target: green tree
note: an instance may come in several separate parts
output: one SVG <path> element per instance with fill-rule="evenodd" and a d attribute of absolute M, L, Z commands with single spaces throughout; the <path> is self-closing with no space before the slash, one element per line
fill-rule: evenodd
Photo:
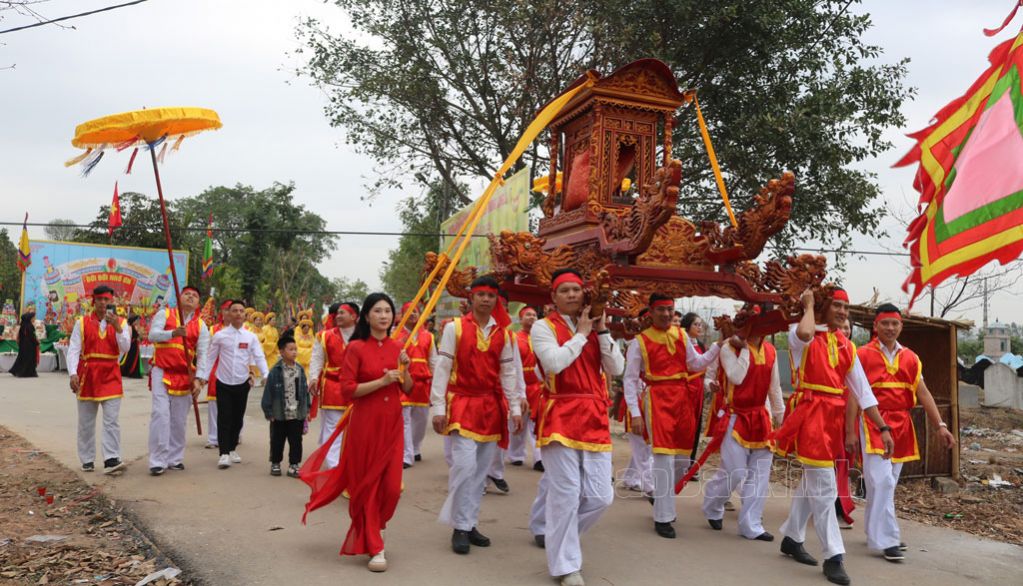
<path fill-rule="evenodd" d="M 0 307 L 6 299 L 13 299 L 16 304 L 20 303 L 21 283 L 21 273 L 17 267 L 18 249 L 12 237 L 6 228 L 0 228 Z"/>
<path fill-rule="evenodd" d="M 906 60 L 884 65 L 880 48 L 864 42 L 870 16 L 849 13 L 849 0 L 723 0 L 719 2 L 642 0 L 498 0 L 483 3 L 460 0 L 334 0 L 349 16 L 356 35 L 333 35 L 324 24 L 310 18 L 297 27 L 305 62 L 298 72 L 330 94 L 326 115 L 356 149 L 373 157 L 383 168 L 376 186 L 404 186 L 410 169 L 424 169 L 414 177 L 425 186 L 432 176 L 455 188 L 461 177 L 490 178 L 538 109 L 589 67 L 606 72 L 635 59 L 652 56 L 666 61 L 684 88 L 697 88 L 737 208 L 745 208 L 763 183 L 787 169 L 796 172 L 799 188 L 792 219 L 775 241 L 783 246 L 813 238 L 834 246 L 847 246 L 850 230 L 876 235 L 883 210 L 871 206 L 879 194 L 873 175 L 857 168 L 858 164 L 889 149 L 882 132 L 905 121 L 898 108 L 913 92 L 904 86 Z M 724 219 L 691 108 L 681 111 L 675 123 L 673 155 L 684 162 L 682 212 L 695 220 Z M 536 172 L 544 172 L 548 155 L 539 140 L 525 158 Z"/>
<path fill-rule="evenodd" d="M 370 294 L 369 285 L 362 280 L 357 278 L 354 281 L 346 277 L 341 277 L 330 280 L 333 291 L 332 300 L 336 302 L 353 301 L 361 305 L 362 301 Z"/>
<path fill-rule="evenodd" d="M 158 198 L 134 192 L 126 192 L 119 195 L 121 211 L 122 225 L 114 229 L 112 234 L 108 232 L 110 205 L 101 205 L 96 217 L 87 228 L 78 229 L 72 239 L 77 242 L 99 244 L 105 244 L 166 249 L 166 242 L 162 228 L 162 217 Z M 194 235 L 180 230 L 181 225 L 168 210 L 172 242 L 175 249 L 188 250 Z"/>

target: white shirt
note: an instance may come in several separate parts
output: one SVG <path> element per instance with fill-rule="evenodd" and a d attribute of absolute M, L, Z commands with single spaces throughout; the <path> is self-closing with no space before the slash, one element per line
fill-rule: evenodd
<path fill-rule="evenodd" d="M 200 320 L 198 338 L 196 348 L 196 372 L 204 372 L 208 363 L 209 349 L 211 341 L 211 336 L 208 328 L 205 323 Z M 154 314 L 150 327 L 148 338 L 153 344 L 166 342 L 172 338 L 172 330 L 166 330 L 166 311 L 160 310 Z M 184 319 L 186 324 L 190 322 L 195 312 L 195 310 Z"/>
<path fill-rule="evenodd" d="M 76 376 L 78 367 L 80 360 L 83 341 L 82 339 L 81 324 L 83 320 L 75 320 L 75 324 L 69 341 L 69 345 L 66 357 L 69 376 Z M 116 334 L 116 339 L 119 351 L 119 356 L 124 354 L 130 349 L 131 343 L 131 332 L 132 328 L 125 322 L 124 326 L 120 332 Z M 107 324 L 105 317 L 99 323 L 100 330 L 104 330 Z"/>
<path fill-rule="evenodd" d="M 455 324 L 452 322 L 445 325 L 435 363 L 431 389 L 431 416 L 442 416 L 446 414 L 446 398 L 453 360 L 457 350 L 456 343 Z M 515 364 L 515 341 L 510 334 L 500 356 L 500 378 L 502 389 L 509 405 L 510 415 L 521 416 L 521 407 L 517 379 L 521 379 L 521 365 L 517 368 Z M 496 324 L 492 315 L 486 326 L 482 328 L 482 335 L 489 336 Z"/>
<path fill-rule="evenodd" d="M 321 373 L 325 365 L 326 357 L 325 350 L 320 341 L 320 337 L 318 334 L 314 339 L 309 370 L 309 381 L 318 381 Z M 345 343 L 347 344 L 351 336 L 354 332 L 355 326 L 347 328 L 339 328 Z"/>
<path fill-rule="evenodd" d="M 559 344 L 555 333 L 547 320 L 537 321 L 532 328 L 531 333 L 534 352 L 545 374 L 556 375 L 572 364 L 580 355 L 585 345 L 589 341 L 587 337 L 577 333 L 574 321 L 569 317 L 562 314 L 563 319 L 574 334 L 564 345 Z M 607 376 L 620 376 L 625 368 L 625 359 L 609 334 L 598 335 L 598 342 L 600 347 L 602 368 Z"/>
<path fill-rule="evenodd" d="M 745 346 L 737 356 L 733 348 L 720 351 L 720 363 L 728 380 L 734 385 L 740 385 L 745 379 L 749 370 L 751 354 L 748 346 Z M 784 415 L 785 408 L 781 389 L 779 369 L 776 355 L 772 368 L 766 405 L 776 421 L 780 421 Z"/>
<path fill-rule="evenodd" d="M 877 401 L 873 393 L 859 360 L 856 352 L 853 352 L 853 366 L 845 376 L 845 384 L 855 396 L 861 409 L 866 409 L 877 405 Z M 789 329 L 788 340 L 791 357 L 797 379 L 803 352 L 809 342 L 802 341 L 796 333 L 798 324 L 792 324 Z M 819 332 L 828 330 L 827 326 L 817 325 L 815 331 Z M 798 387 L 799 381 L 797 380 L 794 386 Z"/>
<path fill-rule="evenodd" d="M 250 378 L 249 364 L 255 364 L 264 379 L 268 376 L 268 367 L 262 347 L 254 333 L 245 329 L 238 329 L 233 326 L 226 326 L 214 335 L 210 346 L 210 350 L 206 365 L 197 372 L 196 378 L 208 380 L 212 364 L 219 362 L 217 369 L 217 381 L 229 385 L 240 385 Z"/>
<path fill-rule="evenodd" d="M 645 369 L 643 355 L 640 349 L 638 339 L 634 339 L 627 347 L 626 364 L 623 382 L 626 401 L 632 417 L 639 417 L 641 412 L 638 403 L 638 398 L 644 387 L 641 376 Z M 697 353 L 690 337 L 686 335 L 686 362 L 688 372 L 694 373 L 704 370 L 716 360 L 720 351 L 720 346 L 716 343 L 708 350 L 702 354 Z"/>

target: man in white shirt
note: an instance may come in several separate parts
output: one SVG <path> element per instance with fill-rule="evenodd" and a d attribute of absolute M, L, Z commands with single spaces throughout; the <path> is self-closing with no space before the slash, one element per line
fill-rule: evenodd
<path fill-rule="evenodd" d="M 449 472 L 448 494 L 439 516 L 440 522 L 453 526 L 452 549 L 456 554 L 468 554 L 471 546 L 488 547 L 491 541 L 479 532 L 477 527 L 481 500 L 487 476 L 499 445 L 507 446 L 508 426 L 501 397 L 497 393 L 502 392 L 510 410 L 515 432 L 521 431 L 522 421 L 516 386 L 517 372 L 514 363 L 514 343 L 506 329 L 507 323 L 499 324 L 492 314 L 499 306 L 497 281 L 490 277 L 480 277 L 471 284 L 471 312 L 446 325 L 442 334 L 431 391 L 431 412 L 434 431 L 451 437 L 451 466 Z"/>
<path fill-rule="evenodd" d="M 261 345 L 255 334 L 243 328 L 245 317 L 245 305 L 240 301 L 232 301 L 230 308 L 231 324 L 213 336 L 207 361 L 197 375 L 194 385 L 201 386 L 207 382 L 212 365 L 219 360 L 217 371 L 217 396 L 219 443 L 219 453 L 218 468 L 223 469 L 229 468 L 232 463 L 240 463 L 241 459 L 236 450 L 239 435 L 252 383 L 249 365 L 255 364 L 264 380 L 269 371 Z"/>
<path fill-rule="evenodd" d="M 168 307 L 155 313 L 150 326 L 148 337 L 155 347 L 154 362 L 150 377 L 152 404 L 149 432 L 149 463 L 151 476 L 160 476 L 166 469 L 183 470 L 187 418 L 193 399 L 201 389 L 193 384 L 192 369 L 205 370 L 210 341 L 209 330 L 198 314 L 200 298 L 198 288 L 187 286 L 181 290 L 177 310 Z"/>
<path fill-rule="evenodd" d="M 822 299 L 822 307 L 817 311 L 813 290 L 807 290 L 801 296 L 804 316 L 789 331 L 789 349 L 798 376 L 795 384 L 797 396 L 795 407 L 774 435 L 774 453 L 793 456 L 803 463 L 803 477 L 793 497 L 789 516 L 780 528 L 784 536 L 780 552 L 803 564 L 816 566 L 818 562 L 803 547 L 807 525 L 811 517 L 825 556 L 823 571 L 827 581 L 842 585 L 852 582 L 844 568 L 844 548 L 834 504 L 837 496 L 835 460 L 845 457 L 845 438 L 842 431 L 846 405 L 843 395 L 847 387 L 869 419 L 879 427 L 884 448 L 883 457 L 890 458 L 894 446 L 891 431 L 878 411 L 877 402 L 851 342 L 837 329 L 848 317 L 848 295 L 843 289 L 834 288 L 827 298 Z"/>
<path fill-rule="evenodd" d="M 69 342 L 67 361 L 71 389 L 78 401 L 78 431 L 77 435 L 78 453 L 84 471 L 89 472 L 95 470 L 95 420 L 101 404 L 103 411 L 103 425 L 102 446 L 104 458 L 104 474 L 119 474 L 126 467 L 120 458 L 120 441 L 119 410 L 123 390 L 118 358 L 129 350 L 131 343 L 131 328 L 127 326 L 126 320 L 114 317 L 108 322 L 107 307 L 113 307 L 113 289 L 102 284 L 94 289 L 92 295 L 92 312 L 76 320 Z"/>
<path fill-rule="evenodd" d="M 721 467 L 704 489 L 703 512 L 711 527 L 720 531 L 727 500 L 734 490 L 741 490 L 738 527 L 741 537 L 763 541 L 773 541 L 774 537 L 762 527 L 762 513 L 768 495 L 770 472 L 773 459 L 768 443 L 773 421 L 779 424 L 784 416 L 784 404 L 781 391 L 776 349 L 761 336 L 749 337 L 740 352 L 731 344 L 723 345 L 720 354 L 720 364 L 723 372 L 725 407 L 717 416 L 728 419 L 721 446 Z"/>
<path fill-rule="evenodd" d="M 582 586 L 584 582 L 581 573 L 582 557 L 580 536 L 593 526 L 613 500 L 611 442 L 608 415 L 607 377 L 619 376 L 624 368 L 624 359 L 605 327 L 605 316 L 591 317 L 589 306 L 584 306 L 585 297 L 582 278 L 575 269 L 560 269 L 552 275 L 552 299 L 557 309 L 533 326 L 531 333 L 535 355 L 552 385 L 538 427 L 545 472 L 538 489 L 537 501 L 544 500 L 543 507 L 534 502 L 535 521 L 543 521 L 543 538 L 539 532 L 539 523 L 530 523 L 536 542 L 545 546 L 550 575 L 560 580 L 561 586 Z"/>

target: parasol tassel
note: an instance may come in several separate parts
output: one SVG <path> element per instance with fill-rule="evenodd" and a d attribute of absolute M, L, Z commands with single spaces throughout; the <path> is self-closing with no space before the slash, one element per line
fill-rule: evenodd
<path fill-rule="evenodd" d="M 115 145 L 115 149 L 119 152 L 125 150 L 133 145 L 138 142 L 139 138 L 138 136 L 135 136 L 130 139 L 122 142 Z"/>
<path fill-rule="evenodd" d="M 98 164 L 104 156 L 105 152 L 106 151 L 100 150 L 96 156 L 89 159 L 84 162 L 83 163 L 82 177 L 87 177 Z"/>
<path fill-rule="evenodd" d="M 91 147 L 82 153 L 64 162 L 64 166 L 69 167 L 79 163 L 92 154 L 93 150 Z"/>
<path fill-rule="evenodd" d="M 173 146 L 171 150 L 174 151 L 178 151 L 185 137 L 184 133 L 178 137 Z"/>
<path fill-rule="evenodd" d="M 136 147 L 130 157 L 129 162 L 125 171 L 125 175 L 130 175 L 132 168 L 139 150 L 138 147 Z"/>
<path fill-rule="evenodd" d="M 157 161 L 162 164 L 164 161 L 165 156 L 167 152 L 168 146 L 165 141 L 157 157 Z"/>

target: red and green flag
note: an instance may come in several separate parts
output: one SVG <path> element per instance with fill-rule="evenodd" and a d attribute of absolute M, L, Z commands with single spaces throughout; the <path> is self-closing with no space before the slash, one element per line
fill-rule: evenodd
<path fill-rule="evenodd" d="M 927 285 L 934 288 L 947 279 L 968 276 L 993 260 L 1005 264 L 1019 257 L 1023 250 L 1023 34 L 1022 30 L 1018 36 L 997 46 L 989 56 L 990 65 L 965 94 L 943 107 L 934 117 L 930 126 L 909 136 L 918 142 L 895 167 L 919 163 L 913 187 L 919 192 L 918 215 L 910 225 L 904 245 L 910 250 L 912 271 L 902 288 L 910 294 L 910 306 Z"/>
<path fill-rule="evenodd" d="M 204 246 L 202 262 L 202 279 L 206 280 L 213 276 L 213 254 L 212 231 L 212 215 L 210 213 Z"/>

